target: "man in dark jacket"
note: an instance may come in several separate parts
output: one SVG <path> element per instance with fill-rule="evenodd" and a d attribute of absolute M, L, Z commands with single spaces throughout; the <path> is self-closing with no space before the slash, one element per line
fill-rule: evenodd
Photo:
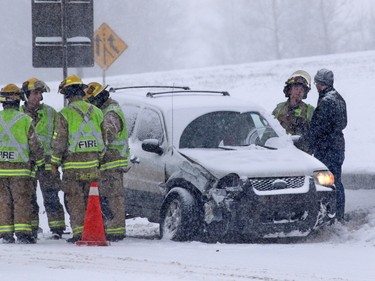
<path fill-rule="evenodd" d="M 347 125 L 347 115 L 346 104 L 343 98 L 333 87 L 334 80 L 334 76 L 332 71 L 325 69 L 320 69 L 315 76 L 314 80 L 319 96 L 318 102 L 311 121 L 309 130 L 302 136 L 296 144 L 297 147 L 313 155 L 319 160 L 325 164 L 333 174 L 335 178 L 336 194 L 337 203 L 336 218 L 340 221 L 344 219 L 345 203 L 345 197 L 344 188 L 341 179 L 342 166 L 345 156 L 345 141 L 343 131 Z"/>

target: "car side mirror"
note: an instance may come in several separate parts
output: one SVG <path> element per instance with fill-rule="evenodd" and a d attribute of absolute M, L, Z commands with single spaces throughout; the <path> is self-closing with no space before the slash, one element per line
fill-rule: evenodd
<path fill-rule="evenodd" d="M 156 139 L 147 139 L 142 142 L 142 149 L 145 151 L 155 153 L 159 155 L 160 155 L 163 153 L 163 149 L 161 148 L 158 140 Z"/>

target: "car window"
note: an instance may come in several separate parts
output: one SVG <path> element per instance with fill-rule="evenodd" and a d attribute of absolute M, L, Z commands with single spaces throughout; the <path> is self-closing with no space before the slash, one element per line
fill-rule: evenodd
<path fill-rule="evenodd" d="M 144 109 L 141 114 L 140 119 L 140 121 L 137 133 L 137 138 L 141 141 L 145 140 L 146 139 L 157 139 L 161 144 L 163 141 L 163 128 L 161 120 L 159 115 L 156 111 L 149 109 Z"/>
<path fill-rule="evenodd" d="M 128 132 L 128 136 L 131 136 L 134 130 L 135 120 L 136 122 L 137 115 L 140 109 L 140 107 L 135 105 L 126 105 L 122 108 L 124 108 L 124 113 L 126 121 L 127 130 Z"/>
<path fill-rule="evenodd" d="M 249 133 L 248 137 L 249 139 L 245 141 L 247 145 L 248 144 L 252 144 L 265 145 L 268 139 L 279 136 L 277 134 L 270 125 L 268 121 L 261 115 L 259 113 L 251 112 L 249 114 L 254 125 L 255 129 L 253 134 Z"/>
<path fill-rule="evenodd" d="M 223 146 L 241 146 L 253 144 L 264 145 L 268 138 L 275 137 L 277 135 L 265 118 L 256 112 L 250 112 L 242 113 L 230 111 L 220 111 L 206 114 L 199 117 L 190 123 L 184 130 L 180 139 L 180 148 L 215 148 Z"/>

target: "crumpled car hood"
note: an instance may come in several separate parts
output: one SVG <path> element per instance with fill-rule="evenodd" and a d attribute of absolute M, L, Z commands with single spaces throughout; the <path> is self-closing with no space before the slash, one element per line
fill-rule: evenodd
<path fill-rule="evenodd" d="M 202 166 L 215 176 L 219 178 L 231 173 L 237 174 L 241 177 L 267 177 L 312 175 L 313 172 L 319 170 L 327 170 L 326 166 L 313 157 L 303 152 L 296 148 L 289 148 L 285 149 L 271 150 L 259 147 L 236 150 L 210 149 L 178 149 L 181 154 Z"/>

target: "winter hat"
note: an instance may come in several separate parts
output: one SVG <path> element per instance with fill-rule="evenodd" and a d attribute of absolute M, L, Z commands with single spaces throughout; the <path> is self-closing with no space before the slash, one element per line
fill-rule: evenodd
<path fill-rule="evenodd" d="M 317 73 L 314 78 L 315 83 L 320 83 L 329 86 L 333 86 L 334 80 L 334 75 L 332 71 L 327 69 L 320 69 Z"/>

